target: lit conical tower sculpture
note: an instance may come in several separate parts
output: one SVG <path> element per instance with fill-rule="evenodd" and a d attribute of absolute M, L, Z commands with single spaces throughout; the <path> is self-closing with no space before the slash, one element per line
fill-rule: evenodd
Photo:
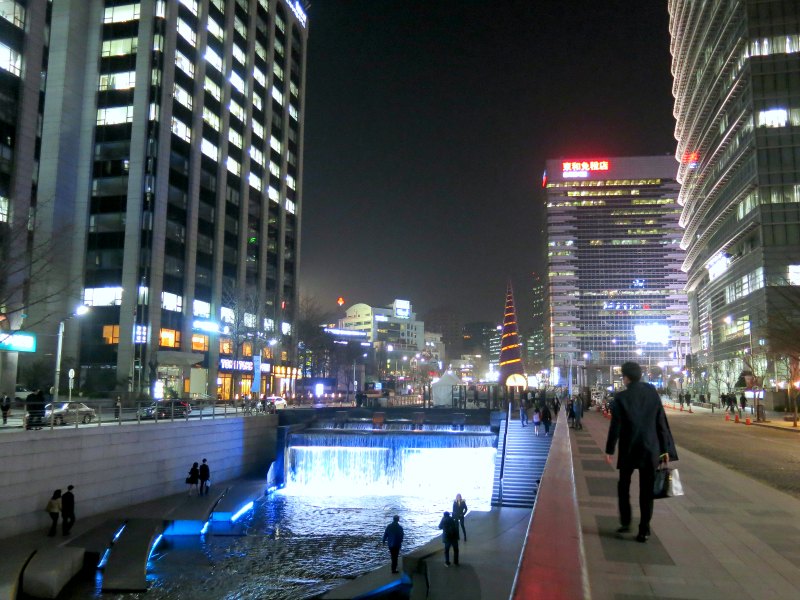
<path fill-rule="evenodd" d="M 521 356 L 521 346 L 512 287 L 510 281 L 507 287 L 499 363 L 499 383 L 507 387 L 527 387 L 527 381 Z"/>

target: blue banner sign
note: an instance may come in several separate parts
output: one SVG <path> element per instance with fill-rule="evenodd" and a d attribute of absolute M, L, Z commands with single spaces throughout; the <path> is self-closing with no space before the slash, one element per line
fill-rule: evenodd
<path fill-rule="evenodd" d="M 0 331 L 0 351 L 23 352 L 36 352 L 36 334 L 28 332 L 4 332 Z"/>

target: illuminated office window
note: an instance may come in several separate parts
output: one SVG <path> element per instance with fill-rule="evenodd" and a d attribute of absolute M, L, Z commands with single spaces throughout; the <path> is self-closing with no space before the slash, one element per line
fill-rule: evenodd
<path fill-rule="evenodd" d="M 132 89 L 135 85 L 135 71 L 127 72 L 100 74 L 98 89 L 102 91 L 107 90 L 119 90 Z"/>
<path fill-rule="evenodd" d="M 104 325 L 102 329 L 102 337 L 105 344 L 119 344 L 119 325 Z"/>
<path fill-rule="evenodd" d="M 126 5 L 107 7 L 104 12 L 104 23 L 117 23 L 138 20 L 140 15 L 140 4 L 138 3 Z"/>

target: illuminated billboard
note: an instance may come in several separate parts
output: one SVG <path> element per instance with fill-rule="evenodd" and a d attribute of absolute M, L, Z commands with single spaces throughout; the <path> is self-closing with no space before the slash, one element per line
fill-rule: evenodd
<path fill-rule="evenodd" d="M 37 346 L 36 335 L 29 332 L 14 331 L 10 333 L 4 332 L 0 332 L 0 350 L 14 352 L 35 352 Z"/>
<path fill-rule="evenodd" d="M 398 300 L 400 299 L 394 301 L 395 316 L 398 318 L 410 318 L 411 310 L 411 306 L 410 301 L 406 300 Z"/>
<path fill-rule="evenodd" d="M 583 160 L 581 161 L 562 161 L 562 176 L 565 178 L 587 178 L 591 172 L 602 172 L 610 170 L 610 162 L 607 160 Z"/>
<path fill-rule="evenodd" d="M 668 324 L 648 323 L 634 326 L 635 339 L 637 345 L 654 344 L 668 345 L 670 340 L 670 330 Z"/>

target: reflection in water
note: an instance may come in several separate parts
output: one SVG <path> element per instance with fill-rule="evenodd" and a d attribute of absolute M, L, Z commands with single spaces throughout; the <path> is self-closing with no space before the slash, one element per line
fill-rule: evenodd
<path fill-rule="evenodd" d="M 383 529 L 397 513 L 405 530 L 404 554 L 440 535 L 437 527 L 443 510 L 450 510 L 455 493 L 462 493 L 472 510 L 489 510 L 495 451 L 492 447 L 480 448 L 404 449 L 398 467 L 390 476 L 369 465 L 376 462 L 385 465 L 387 448 L 331 448 L 315 447 L 301 450 L 308 465 L 294 472 L 300 475 L 280 491 L 258 501 L 253 511 L 241 519 L 247 535 L 239 537 L 173 538 L 163 541 L 147 566 L 152 588 L 144 594 L 104 594 L 101 598 L 139 598 L 143 600 L 222 599 L 298 600 L 319 594 L 351 578 L 389 563 L 388 551 L 381 544 Z M 100 597 L 94 582 L 85 582 L 83 587 L 72 586 L 64 598 Z"/>

